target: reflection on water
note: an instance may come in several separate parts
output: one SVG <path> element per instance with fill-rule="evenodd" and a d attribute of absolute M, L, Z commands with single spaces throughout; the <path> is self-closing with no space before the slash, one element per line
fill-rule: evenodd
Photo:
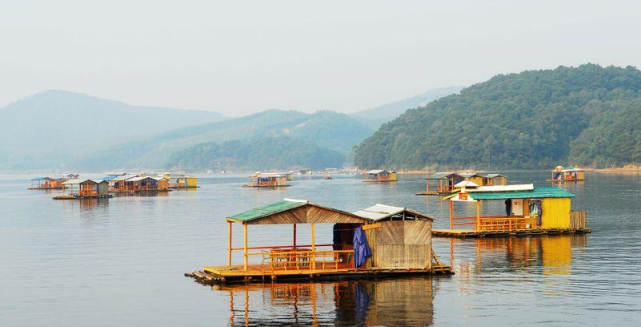
<path fill-rule="evenodd" d="M 475 248 L 475 273 L 481 274 L 484 268 L 492 269 L 502 265 L 516 269 L 523 269 L 529 267 L 539 267 L 542 274 L 547 275 L 571 275 L 572 254 L 573 248 L 584 248 L 587 244 L 587 235 L 583 234 L 575 235 L 540 236 L 497 238 L 459 239 L 449 239 L 450 247 L 450 262 L 455 262 L 462 272 L 469 273 L 473 261 L 467 261 L 468 256 L 462 261 L 456 261 L 456 246 L 467 248 L 471 245 Z"/>
<path fill-rule="evenodd" d="M 229 299 L 229 326 L 288 326 L 309 325 L 316 326 L 334 324 L 341 326 L 427 326 L 433 324 L 433 300 L 432 279 L 425 277 L 406 279 L 388 279 L 372 281 L 344 281 L 320 283 L 282 283 L 214 286 L 214 291 L 226 293 Z"/>

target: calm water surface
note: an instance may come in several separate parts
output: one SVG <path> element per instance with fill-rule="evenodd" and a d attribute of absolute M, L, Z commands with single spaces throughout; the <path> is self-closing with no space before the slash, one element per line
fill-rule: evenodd
<path fill-rule="evenodd" d="M 289 197 L 303 199 L 349 211 L 379 203 L 410 207 L 436 217 L 435 228 L 447 226 L 447 205 L 435 197 L 418 197 L 413 194 L 424 187 L 423 176 L 403 176 L 396 184 L 378 185 L 363 183 L 356 177 L 338 177 L 330 181 L 319 179 L 297 179 L 290 188 L 279 190 L 257 190 L 241 188 L 244 177 L 213 177 L 200 179 L 201 188 L 196 191 L 175 191 L 166 196 L 144 197 L 122 197 L 98 201 L 52 201 L 52 193 L 25 190 L 30 183 L 27 179 L 5 178 L 0 181 L 0 326 L 167 326 L 284 325 L 411 325 L 460 326 L 466 324 L 477 326 L 636 326 L 641 316 L 641 175 L 588 175 L 588 182 L 562 186 L 578 196 L 572 201 L 574 209 L 587 211 L 589 225 L 595 233 L 585 236 L 531 237 L 473 240 L 435 239 L 435 250 L 445 262 L 453 261 L 457 275 L 450 277 L 391 279 L 374 281 L 224 286 L 202 286 L 183 276 L 187 272 L 209 265 L 225 265 L 227 234 L 224 216 Z M 271 226 L 266 228 L 249 227 L 250 245 L 291 243 L 291 226 Z M 547 173 L 509 173 L 510 182 L 533 182 L 543 186 Z M 318 228 L 319 242 L 331 242 L 330 225 Z M 303 225 L 298 232 L 302 243 L 310 235 Z M 495 203 L 485 209 L 501 211 L 501 203 Z M 234 237 L 240 241 L 242 232 L 237 228 Z"/>

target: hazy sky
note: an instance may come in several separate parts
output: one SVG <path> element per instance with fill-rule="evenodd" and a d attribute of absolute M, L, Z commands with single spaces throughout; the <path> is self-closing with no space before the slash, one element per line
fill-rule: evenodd
<path fill-rule="evenodd" d="M 641 66 L 641 6 L 638 1 L 318 1 L 157 1 L 0 1 L 0 106 L 46 89 L 63 89 L 136 104 L 210 110 L 236 116 L 271 108 L 294 109 L 309 112 L 321 109 L 351 112 L 411 96 L 433 88 L 477 83 L 497 74 L 593 62 L 604 65 Z"/>

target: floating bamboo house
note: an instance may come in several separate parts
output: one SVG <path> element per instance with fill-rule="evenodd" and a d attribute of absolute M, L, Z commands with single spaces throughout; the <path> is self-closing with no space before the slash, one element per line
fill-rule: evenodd
<path fill-rule="evenodd" d="M 58 200 L 89 199 L 106 198 L 113 197 L 109 193 L 109 185 L 107 181 L 99 180 L 93 180 L 89 179 L 85 180 L 73 179 L 63 183 L 65 187 L 62 190 L 62 195 L 54 196 L 53 199 Z"/>
<path fill-rule="evenodd" d="M 331 279 L 335 278 L 412 275 L 419 274 L 452 273 L 452 267 L 441 264 L 431 247 L 431 234 L 432 218 L 408 209 L 379 205 L 352 213 L 321 206 L 305 200 L 285 200 L 253 209 L 227 218 L 228 228 L 228 262 L 226 266 L 206 266 L 203 271 L 190 274 L 198 280 L 206 283 L 256 281 L 298 278 L 311 279 Z M 292 225 L 293 235 L 289 245 L 249 246 L 249 225 L 257 227 L 275 224 Z M 316 224 L 333 224 L 333 242 L 329 244 L 316 244 Z M 311 244 L 298 244 L 297 237 L 299 225 L 308 225 L 311 233 Z M 233 224 L 240 224 L 243 229 L 243 247 L 235 247 L 232 238 Z M 243 265 L 234 265 L 232 259 L 234 251 L 243 251 Z"/>
<path fill-rule="evenodd" d="M 452 193 L 455 189 L 455 185 L 466 180 L 471 181 L 480 186 L 484 186 L 507 185 L 507 177 L 503 175 L 494 173 L 473 173 L 465 172 L 467 173 L 447 172 L 438 172 L 430 175 L 426 178 L 426 190 L 418 193 L 415 195 L 444 195 Z"/>
<path fill-rule="evenodd" d="M 557 166 L 553 171 L 552 169 L 552 174 L 551 178 L 546 181 L 553 182 L 566 182 L 585 181 L 585 171 L 582 169 L 570 167 Z"/>
<path fill-rule="evenodd" d="M 31 185 L 28 190 L 60 190 L 64 188 L 64 182 L 68 180 L 63 178 L 39 177 L 31 179 Z"/>
<path fill-rule="evenodd" d="M 282 174 L 276 173 L 265 173 L 257 172 L 250 176 L 249 179 L 248 184 L 242 186 L 247 187 L 271 188 L 278 187 L 285 187 L 289 186 L 287 176 Z"/>
<path fill-rule="evenodd" d="M 139 193 L 143 193 L 150 194 L 148 193 L 166 192 L 170 191 L 169 185 L 169 181 L 161 177 L 141 176 L 135 176 L 122 180 L 118 181 L 117 185 L 118 185 L 115 189 L 115 193 L 127 193 L 132 194 Z"/>
<path fill-rule="evenodd" d="M 466 237 L 522 235 L 547 234 L 586 233 L 592 232 L 586 225 L 586 216 L 585 211 L 571 211 L 571 200 L 575 195 L 559 188 L 553 187 L 546 187 L 534 188 L 533 184 L 498 186 L 476 186 L 471 181 L 457 189 L 455 193 L 444 199 L 449 202 L 450 220 L 449 229 L 434 230 L 433 234 L 437 236 Z M 504 214 L 483 214 L 483 204 L 491 201 L 500 201 L 505 204 Z M 475 204 L 475 215 L 455 216 L 455 204 Z"/>
<path fill-rule="evenodd" d="M 397 181 L 397 174 L 395 171 L 379 170 L 371 170 L 366 173 L 366 178 L 363 182 L 392 182 Z"/>
<path fill-rule="evenodd" d="M 169 182 L 169 187 L 173 189 L 191 189 L 198 188 L 197 182 L 199 181 L 197 177 L 182 174 L 176 175 L 174 174 L 166 173 L 161 176 Z"/>

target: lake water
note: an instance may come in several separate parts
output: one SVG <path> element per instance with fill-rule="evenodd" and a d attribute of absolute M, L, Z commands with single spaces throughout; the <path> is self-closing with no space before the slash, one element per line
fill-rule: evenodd
<path fill-rule="evenodd" d="M 308 199 L 319 204 L 352 211 L 377 203 L 410 207 L 435 217 L 434 228 L 447 227 L 447 204 L 435 197 L 414 196 L 424 185 L 423 176 L 402 176 L 396 184 L 363 184 L 358 177 L 337 177 L 333 180 L 299 178 L 290 187 L 279 190 L 258 190 L 239 187 L 246 179 L 240 176 L 202 177 L 198 191 L 175 191 L 166 196 L 144 197 L 120 197 L 97 201 L 53 201 L 51 192 L 27 191 L 28 179 L 4 177 L 0 182 L 0 326 L 128 326 L 323 325 L 510 326 L 633 326 L 641 317 L 641 176 L 589 174 L 586 183 L 561 186 L 576 194 L 572 209 L 587 211 L 589 227 L 595 232 L 581 236 L 531 237 L 467 240 L 434 239 L 434 248 L 445 263 L 453 259 L 456 275 L 449 277 L 428 277 L 356 282 L 293 283 L 259 284 L 232 286 L 203 286 L 182 275 L 206 265 L 226 265 L 227 229 L 224 218 L 229 215 L 286 198 Z M 249 227 L 250 245 L 271 244 L 290 244 L 292 227 L 274 226 L 267 228 Z M 509 173 L 509 182 L 532 182 L 544 186 L 548 172 Z M 318 228 L 319 242 L 331 241 L 330 225 Z M 301 243 L 310 235 L 305 225 L 298 227 Z M 487 210 L 501 210 L 501 203 L 488 206 Z M 237 227 L 234 238 L 241 240 L 241 230 Z"/>

